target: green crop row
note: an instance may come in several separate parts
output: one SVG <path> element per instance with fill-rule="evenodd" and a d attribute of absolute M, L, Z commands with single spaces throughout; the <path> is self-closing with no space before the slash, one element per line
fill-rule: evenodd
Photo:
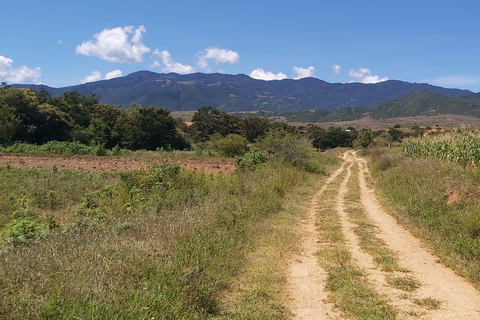
<path fill-rule="evenodd" d="M 448 134 L 440 136 L 406 139 L 402 144 L 402 154 L 409 157 L 422 157 L 432 159 L 437 159 L 455 162 L 464 166 L 480 166 L 480 135 L 476 132 L 463 132 L 461 133 Z"/>

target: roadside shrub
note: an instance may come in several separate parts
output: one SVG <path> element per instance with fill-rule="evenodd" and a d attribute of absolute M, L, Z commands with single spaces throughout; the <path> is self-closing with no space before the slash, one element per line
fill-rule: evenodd
<path fill-rule="evenodd" d="M 372 166 L 374 170 L 383 171 L 387 170 L 397 165 L 399 159 L 399 155 L 393 154 L 390 152 L 386 152 L 389 150 L 384 147 L 374 147 L 369 150 L 368 154 L 370 154 L 372 158 L 373 162 L 372 161 Z"/>
<path fill-rule="evenodd" d="M 242 170 L 244 171 L 249 170 L 253 170 L 259 165 L 268 161 L 266 153 L 261 151 L 257 148 L 253 147 L 242 157 L 236 156 L 235 161 L 236 165 Z"/>
<path fill-rule="evenodd" d="M 244 137 L 240 135 L 236 134 L 228 134 L 225 138 L 219 139 L 216 143 L 217 149 L 219 153 L 227 157 L 233 157 L 245 154 L 246 150 L 246 141 Z"/>
<path fill-rule="evenodd" d="M 298 166 L 301 162 L 310 157 L 310 142 L 305 138 L 297 134 L 287 133 L 284 129 L 280 128 L 268 132 L 265 138 L 258 143 L 258 147 L 272 157 L 293 165 Z"/>
<path fill-rule="evenodd" d="M 313 159 L 307 159 L 299 162 L 298 167 L 302 169 L 307 172 L 315 174 L 326 174 L 326 171 L 324 166 L 317 162 Z"/>

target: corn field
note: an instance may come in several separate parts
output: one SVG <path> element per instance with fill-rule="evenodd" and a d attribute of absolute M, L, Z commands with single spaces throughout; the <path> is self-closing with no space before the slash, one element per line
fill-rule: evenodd
<path fill-rule="evenodd" d="M 422 157 L 456 162 L 464 166 L 480 166 L 480 132 L 475 132 L 465 132 L 423 137 L 424 138 L 413 138 L 404 140 L 402 144 L 402 154 L 411 157 Z"/>

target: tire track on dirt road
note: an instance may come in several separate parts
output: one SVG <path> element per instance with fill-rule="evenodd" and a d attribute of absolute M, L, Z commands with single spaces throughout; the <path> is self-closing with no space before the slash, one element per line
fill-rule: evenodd
<path fill-rule="evenodd" d="M 407 301 L 398 299 L 399 294 L 402 294 L 401 290 L 385 285 L 387 277 L 392 275 L 392 271 L 382 271 L 378 264 L 374 263 L 374 257 L 368 253 L 364 251 L 361 247 L 359 236 L 355 233 L 355 229 L 359 226 L 353 222 L 346 209 L 347 204 L 346 195 L 350 191 L 349 180 L 356 177 L 352 177 L 352 166 L 356 164 L 356 160 L 353 152 L 346 152 L 343 159 L 350 165 L 347 168 L 347 174 L 340 186 L 336 200 L 336 210 L 339 216 L 343 234 L 348 248 L 357 267 L 361 268 L 365 272 L 368 282 L 376 292 L 382 295 L 384 300 L 386 300 L 394 307 L 404 314 L 415 311 L 411 304 Z M 354 203 L 355 207 L 361 204 Z M 355 186 L 358 188 L 358 181 Z"/>
<path fill-rule="evenodd" d="M 373 190 L 368 187 L 365 176 L 369 173 L 366 160 L 354 154 L 354 159 L 359 169 L 359 182 L 361 193 L 361 202 L 366 210 L 367 216 L 378 229 L 377 236 L 385 241 L 386 245 L 397 254 L 400 265 L 410 271 L 412 275 L 422 284 L 415 292 L 418 296 L 436 299 L 441 302 L 440 308 L 436 310 L 430 310 L 422 315 L 419 319 L 480 319 L 480 294 L 471 284 L 448 268 L 438 262 L 438 258 L 407 230 L 398 224 L 394 218 L 385 212 L 379 203 Z"/>
<path fill-rule="evenodd" d="M 290 308 L 296 319 L 332 319 L 333 311 L 333 305 L 327 302 L 328 297 L 327 293 L 324 289 L 327 275 L 318 263 L 318 259 L 316 255 L 319 245 L 319 237 L 316 225 L 316 210 L 323 194 L 328 187 L 345 169 L 345 161 L 325 182 L 322 188 L 313 196 L 305 218 L 300 226 L 301 231 L 303 235 L 303 241 L 301 245 L 301 252 L 294 258 L 290 264 L 290 273 L 287 279 L 289 294 L 291 298 L 290 304 Z"/>
<path fill-rule="evenodd" d="M 328 178 L 321 189 L 313 196 L 304 221 L 300 226 L 303 237 L 301 251 L 291 262 L 287 281 L 290 297 L 288 304 L 296 319 L 342 319 L 348 316 L 339 314 L 339 309 L 335 308 L 332 293 L 325 288 L 329 275 L 322 267 L 317 254 L 334 243 L 321 243 L 319 239 L 324 239 L 322 225 L 316 225 L 322 210 L 331 210 L 332 214 L 337 215 L 345 247 L 351 253 L 353 268 L 358 267 L 365 276 L 369 288 L 375 291 L 383 301 L 397 310 L 390 316 L 397 319 L 480 319 L 480 292 L 471 284 L 448 268 L 437 262 L 438 258 L 407 230 L 399 225 L 394 218 L 385 212 L 377 200 L 373 190 L 368 187 L 366 177 L 369 173 L 366 160 L 358 156 L 352 151 L 348 151 L 341 157 L 344 161 L 340 168 Z M 394 255 L 398 265 L 396 270 L 383 270 L 374 258 L 375 252 L 364 247 L 356 231 L 365 220 L 371 228 L 370 236 L 377 238 L 382 247 Z M 415 279 L 419 287 L 407 292 L 387 282 L 392 277 Z M 430 308 L 426 305 L 418 305 L 417 301 L 440 301 L 439 309 Z M 353 212 L 359 213 L 364 217 L 360 219 Z M 362 316 L 354 314 L 353 318 Z"/>

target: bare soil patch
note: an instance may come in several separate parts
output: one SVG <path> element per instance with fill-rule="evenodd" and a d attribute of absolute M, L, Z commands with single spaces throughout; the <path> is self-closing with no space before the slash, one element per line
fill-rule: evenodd
<path fill-rule="evenodd" d="M 232 173 L 236 168 L 234 163 L 230 161 L 200 160 L 184 159 L 148 159 L 134 158 L 112 157 L 72 157 L 17 155 L 0 155 L 0 166 L 4 167 L 32 169 L 33 168 L 46 168 L 50 169 L 55 166 L 55 168 L 75 171 L 99 173 L 103 172 L 110 173 L 116 173 L 132 171 L 147 168 L 154 163 L 158 164 L 162 164 L 166 162 L 179 165 L 182 167 L 201 172 L 216 174 L 222 173 L 227 174 Z"/>

